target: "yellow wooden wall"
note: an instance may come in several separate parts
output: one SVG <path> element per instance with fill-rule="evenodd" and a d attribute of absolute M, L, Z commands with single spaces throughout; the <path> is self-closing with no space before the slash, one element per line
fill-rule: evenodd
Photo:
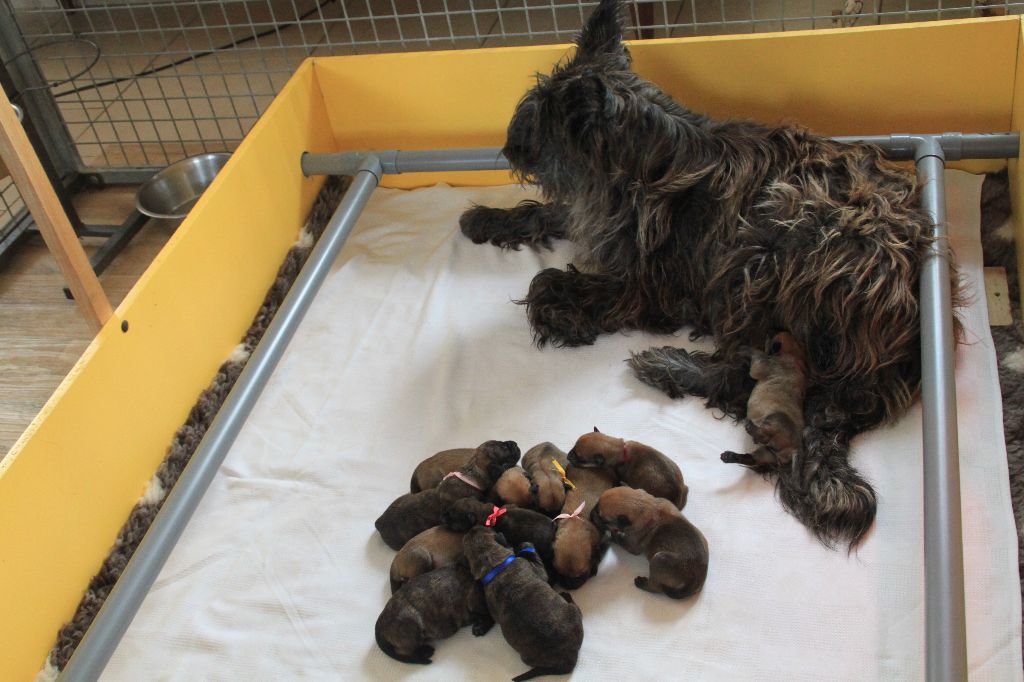
<path fill-rule="evenodd" d="M 59 627 L 68 618 L 196 397 L 246 329 L 321 183 L 300 177 L 299 152 L 384 148 L 501 146 L 508 117 L 536 71 L 545 71 L 567 52 L 564 46 L 313 59 L 304 64 L 256 125 L 223 172 L 133 290 L 0 467 L 0 681 L 29 679 L 41 665 Z M 691 108 L 719 116 L 743 116 L 767 122 L 795 121 L 827 134 L 1016 130 L 1024 119 L 1024 89 L 1014 82 L 1023 60 L 1021 24 L 1017 17 L 986 20 L 750 36 L 651 41 L 631 46 L 637 68 Z M 436 182 L 487 183 L 507 181 L 507 173 L 400 176 L 388 180 L 395 186 L 413 186 Z M 1013 167 L 1018 194 L 1024 190 L 1024 181 Z M 129 321 L 129 332 L 120 332 L 121 320 Z"/>
<path fill-rule="evenodd" d="M 301 68 L 245 140 L 216 181 L 131 292 L 0 466 L 0 680 L 29 680 L 39 670 L 61 624 L 70 618 L 84 590 L 109 550 L 121 525 L 162 459 L 174 433 L 221 364 L 246 331 L 323 180 L 302 178 L 297 161 L 307 147 L 325 151 L 336 147 L 311 63 Z M 121 331 L 122 320 L 129 323 L 127 334 Z"/>

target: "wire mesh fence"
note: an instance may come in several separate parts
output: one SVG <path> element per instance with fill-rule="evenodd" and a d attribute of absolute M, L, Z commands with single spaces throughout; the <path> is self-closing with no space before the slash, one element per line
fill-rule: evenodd
<path fill-rule="evenodd" d="M 127 168 L 155 169 L 196 152 L 233 150 L 300 62 L 309 56 L 569 42 L 595 2 L 571 0 L 221 0 L 0 0 L 15 24 L 27 54 L 2 54 L 4 60 L 31 59 L 42 81 L 20 87 L 48 89 L 60 114 L 63 137 L 72 148 L 81 171 Z M 672 37 L 810 29 L 987 16 L 1022 12 L 1024 2 L 985 0 L 655 0 L 631 5 L 629 38 Z M 0 232 L 21 207 L 9 180 L 0 179 Z"/>

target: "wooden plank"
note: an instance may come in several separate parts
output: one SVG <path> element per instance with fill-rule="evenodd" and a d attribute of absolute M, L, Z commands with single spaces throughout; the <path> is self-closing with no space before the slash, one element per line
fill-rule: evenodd
<path fill-rule="evenodd" d="M 1006 273 L 1004 267 L 985 267 L 984 272 L 984 282 L 990 326 L 1011 326 L 1013 321 Z"/>
<path fill-rule="evenodd" d="M 58 264 L 81 312 L 95 332 L 114 314 L 84 250 L 48 179 L 34 150 L 5 93 L 0 88 L 0 156 L 3 160 L 48 247 Z"/>

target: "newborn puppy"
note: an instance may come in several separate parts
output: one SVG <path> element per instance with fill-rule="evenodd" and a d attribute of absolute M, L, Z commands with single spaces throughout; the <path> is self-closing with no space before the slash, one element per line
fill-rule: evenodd
<path fill-rule="evenodd" d="M 531 669 L 513 679 L 526 680 L 541 675 L 569 673 L 574 669 L 583 639 L 582 614 L 568 593 L 556 593 L 548 583 L 543 565 L 528 543 L 520 546 L 517 554 L 499 543 L 498 536 L 491 528 L 476 525 L 464 537 L 464 551 L 472 573 L 483 585 L 487 606 L 505 638 Z"/>
<path fill-rule="evenodd" d="M 580 467 L 612 467 L 620 481 L 629 486 L 642 489 L 657 497 L 667 499 L 680 509 L 685 506 L 688 490 L 679 467 L 669 458 L 653 448 L 638 442 L 625 440 L 600 433 L 595 426 L 594 432 L 585 434 L 579 438 L 568 456 L 570 463 Z"/>
<path fill-rule="evenodd" d="M 453 531 L 441 526 L 436 526 L 420 533 L 408 541 L 397 553 L 390 568 L 390 578 L 392 594 L 408 580 L 418 575 L 453 564 L 462 557 L 462 533 Z"/>
<path fill-rule="evenodd" d="M 698 592 L 705 582 L 709 559 L 708 543 L 702 533 L 692 524 L 667 500 L 655 497 L 643 490 L 621 486 L 607 490 L 601 497 L 591 516 L 595 524 L 609 532 L 612 538 L 632 554 L 645 553 L 649 561 L 650 577 L 636 577 L 634 585 L 646 591 L 665 594 L 673 599 L 682 599 Z"/>
<path fill-rule="evenodd" d="M 567 491 L 562 513 L 555 517 L 556 532 L 553 547 L 553 570 L 558 583 L 569 589 L 577 589 L 596 573 L 598 565 L 608 547 L 603 535 L 589 519 L 589 513 L 596 505 L 602 493 L 618 483 L 612 469 L 575 467 L 571 464 L 567 470 L 567 475 L 576 488 Z"/>
<path fill-rule="evenodd" d="M 721 454 L 722 462 L 742 464 L 763 472 L 791 463 L 802 444 L 803 418 L 803 407 L 807 378 L 806 360 L 803 350 L 789 332 L 780 332 L 769 341 L 767 354 L 754 350 L 750 374 L 757 382 L 748 400 L 746 429 L 759 447 L 749 454 L 727 451 Z"/>
<path fill-rule="evenodd" d="M 442 512 L 455 500 L 465 497 L 483 498 L 503 472 L 518 462 L 520 450 L 514 441 L 487 441 L 477 448 L 468 464 L 447 475 L 437 487 L 416 493 L 408 493 L 396 499 L 374 523 L 386 545 L 397 551 L 415 535 L 439 524 Z"/>
<path fill-rule="evenodd" d="M 490 526 L 503 535 L 513 547 L 528 542 L 534 546 L 546 567 L 550 568 L 553 564 L 553 546 L 556 530 L 550 518 L 537 511 L 515 507 L 500 507 L 470 498 L 464 498 L 453 503 L 442 515 L 442 523 L 452 531 L 465 532 L 478 525 Z"/>
<path fill-rule="evenodd" d="M 410 491 L 414 493 L 437 487 L 448 472 L 455 471 L 467 465 L 476 451 L 471 448 L 459 448 L 441 451 L 429 457 L 418 464 L 413 473 L 410 484 Z"/>
<path fill-rule="evenodd" d="M 542 511 L 551 514 L 557 513 L 563 507 L 567 485 L 563 474 L 568 463 L 566 454 L 550 442 L 545 442 L 532 447 L 523 457 L 523 467 L 533 483 L 530 489 L 535 498 L 535 506 Z"/>
<path fill-rule="evenodd" d="M 504 472 L 495 484 L 492 493 L 501 503 L 512 504 L 522 507 L 534 507 L 534 496 L 530 489 L 533 482 L 528 478 L 524 469 L 518 466 L 514 466 Z"/>
<path fill-rule="evenodd" d="M 377 644 L 385 654 L 397 660 L 408 663 L 430 664 L 434 649 L 429 643 L 434 640 L 450 637 L 465 625 L 472 624 L 474 635 L 484 635 L 493 625 L 493 620 L 488 612 L 481 585 L 464 564 L 460 563 L 413 577 L 392 595 L 376 622 L 375 631 Z"/>

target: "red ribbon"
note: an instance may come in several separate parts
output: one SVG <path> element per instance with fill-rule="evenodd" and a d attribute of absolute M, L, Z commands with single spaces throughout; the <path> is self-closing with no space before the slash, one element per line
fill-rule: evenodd
<path fill-rule="evenodd" d="M 487 526 L 495 526 L 498 518 L 506 513 L 507 509 L 503 507 L 493 506 L 493 511 L 487 518 L 484 525 Z"/>

